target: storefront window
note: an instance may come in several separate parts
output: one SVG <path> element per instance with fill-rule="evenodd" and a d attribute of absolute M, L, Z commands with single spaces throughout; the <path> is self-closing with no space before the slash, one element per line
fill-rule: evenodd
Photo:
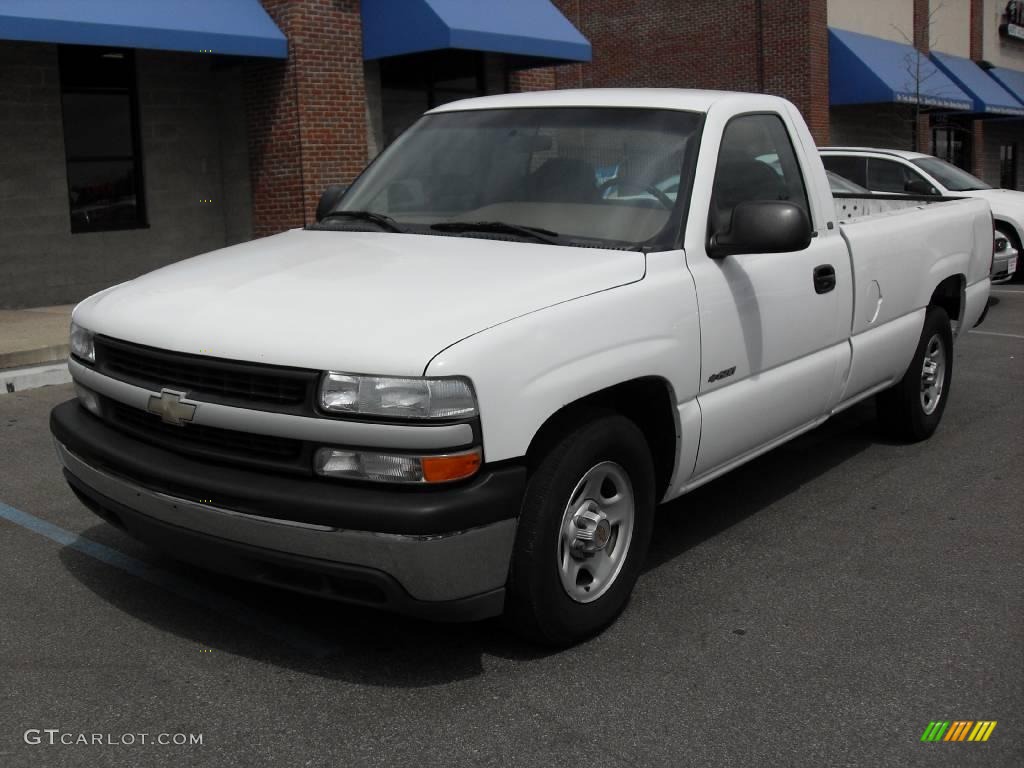
<path fill-rule="evenodd" d="M 60 71 L 64 135 L 71 224 L 72 233 L 92 232 L 146 227 L 139 145 L 138 114 L 134 72 L 134 59 L 132 50 L 64 46 L 60 50 Z"/>
<path fill-rule="evenodd" d="M 389 144 L 428 110 L 453 101 L 483 95 L 487 92 L 485 84 L 485 60 L 482 53 L 466 51 L 452 50 L 386 58 L 380 62 L 383 129 L 384 145 Z"/>
<path fill-rule="evenodd" d="M 938 157 L 960 168 L 967 169 L 971 168 L 970 133 L 966 130 L 958 126 L 940 126 L 933 128 L 933 154 Z"/>
<path fill-rule="evenodd" d="M 1016 143 L 1005 144 L 1000 147 L 1000 187 L 1007 189 L 1016 189 L 1018 180 L 1017 169 L 1018 156 Z"/>

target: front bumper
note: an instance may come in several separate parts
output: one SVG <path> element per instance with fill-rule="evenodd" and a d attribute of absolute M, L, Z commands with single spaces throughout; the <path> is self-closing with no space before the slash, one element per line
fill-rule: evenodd
<path fill-rule="evenodd" d="M 997 253 L 993 260 L 992 275 L 991 279 L 993 284 L 1007 282 L 1012 279 L 1019 266 L 1019 253 L 1014 249 L 1009 249 L 1001 253 Z"/>
<path fill-rule="evenodd" d="M 182 559 L 218 571 L 303 592 L 438 619 L 473 620 L 501 613 L 516 520 L 525 482 L 525 468 L 516 465 L 490 470 L 467 484 L 440 490 L 353 487 L 325 479 L 274 476 L 227 466 L 214 466 L 138 441 L 111 428 L 70 400 L 54 408 L 50 424 L 66 479 L 82 501 L 98 515 L 144 541 Z"/>

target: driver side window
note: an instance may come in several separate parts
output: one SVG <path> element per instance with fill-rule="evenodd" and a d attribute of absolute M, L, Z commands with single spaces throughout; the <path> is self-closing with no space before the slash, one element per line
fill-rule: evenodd
<path fill-rule="evenodd" d="M 895 161 L 876 158 L 868 158 L 868 186 L 872 191 L 901 194 L 912 191 L 909 186 L 912 182 L 916 182 L 926 188 L 931 186 L 922 176 L 904 165 Z"/>
<path fill-rule="evenodd" d="M 729 231 L 733 212 L 738 203 L 752 201 L 781 200 L 790 202 L 801 207 L 810 215 L 806 189 L 793 147 L 781 117 L 771 114 L 753 114 L 735 117 L 725 126 L 713 188 L 709 222 L 711 233 Z"/>

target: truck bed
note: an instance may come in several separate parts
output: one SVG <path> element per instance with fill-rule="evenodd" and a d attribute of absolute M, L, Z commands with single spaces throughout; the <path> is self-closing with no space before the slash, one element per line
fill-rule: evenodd
<path fill-rule="evenodd" d="M 987 278 L 991 251 L 991 214 L 986 201 L 968 198 L 931 198 L 927 201 L 872 198 L 850 198 L 848 205 L 852 208 L 855 203 L 862 213 L 851 221 L 841 221 L 840 228 L 849 248 L 854 280 L 854 314 L 851 332 L 856 335 L 926 306 L 941 273 L 955 272 L 966 276 L 966 286 Z M 876 206 L 877 214 L 863 209 Z"/>
<path fill-rule="evenodd" d="M 835 207 L 840 222 L 844 222 L 883 215 L 908 209 L 921 209 L 932 205 L 951 202 L 962 199 L 957 197 L 915 196 L 888 194 L 876 194 L 834 193 Z"/>

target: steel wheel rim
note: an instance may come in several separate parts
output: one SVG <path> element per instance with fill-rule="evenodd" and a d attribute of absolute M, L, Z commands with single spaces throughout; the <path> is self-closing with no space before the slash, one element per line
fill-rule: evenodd
<path fill-rule="evenodd" d="M 606 461 L 594 466 L 584 474 L 573 490 L 563 512 L 556 554 L 561 583 L 567 595 L 577 603 L 589 603 L 602 597 L 616 581 L 627 558 L 635 524 L 635 499 L 631 482 L 625 470 L 616 462 Z"/>
<path fill-rule="evenodd" d="M 922 366 L 920 399 L 922 408 L 926 416 L 934 413 L 942 397 L 946 372 L 946 352 L 944 343 L 940 334 L 936 333 L 927 342 Z"/>

